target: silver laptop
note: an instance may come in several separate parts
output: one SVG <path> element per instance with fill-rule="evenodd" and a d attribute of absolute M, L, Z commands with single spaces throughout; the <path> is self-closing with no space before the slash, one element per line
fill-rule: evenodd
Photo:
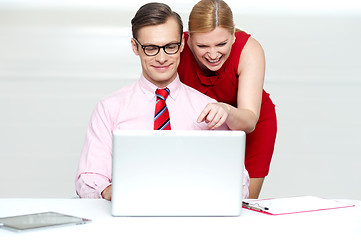
<path fill-rule="evenodd" d="M 239 216 L 241 212 L 242 198 L 242 178 L 244 165 L 245 133 L 240 131 L 132 131 L 117 130 L 113 134 L 112 196 L 112 216 Z"/>

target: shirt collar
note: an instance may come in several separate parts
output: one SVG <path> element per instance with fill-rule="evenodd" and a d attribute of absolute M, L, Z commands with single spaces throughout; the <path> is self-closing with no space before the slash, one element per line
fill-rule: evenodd
<path fill-rule="evenodd" d="M 158 87 L 146 79 L 143 74 L 142 74 L 139 80 L 139 84 L 142 91 L 145 95 L 148 100 L 151 101 L 154 97 L 155 99 L 155 92 Z M 169 87 L 170 93 L 169 97 L 170 97 L 174 100 L 176 99 L 178 95 L 181 88 L 181 82 L 179 78 L 178 73 L 176 77 L 167 87 L 168 89 Z"/>

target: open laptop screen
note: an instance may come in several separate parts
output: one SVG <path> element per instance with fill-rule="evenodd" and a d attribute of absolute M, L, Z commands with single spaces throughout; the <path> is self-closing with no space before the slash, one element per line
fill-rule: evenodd
<path fill-rule="evenodd" d="M 112 206 L 112 215 L 117 216 L 237 216 L 241 213 L 242 191 L 242 176 L 244 164 L 245 133 L 241 131 L 122 131 L 113 132 Z"/>

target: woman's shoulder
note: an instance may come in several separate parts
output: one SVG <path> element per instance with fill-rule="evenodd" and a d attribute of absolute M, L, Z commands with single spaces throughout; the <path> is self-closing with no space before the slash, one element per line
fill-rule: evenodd
<path fill-rule="evenodd" d="M 251 37 L 251 34 L 245 32 L 238 29 L 236 29 L 235 36 L 236 40 L 235 38 L 235 42 L 237 46 L 238 48 L 239 46 L 240 45 L 243 49 L 243 47 Z"/>
<path fill-rule="evenodd" d="M 262 45 L 254 38 L 253 37 L 249 37 L 247 41 L 243 47 L 243 53 L 244 51 L 243 57 L 248 57 L 245 55 L 258 56 L 264 57 L 264 53 Z"/>
<path fill-rule="evenodd" d="M 237 29 L 236 30 L 235 34 L 236 40 L 237 43 L 238 41 L 238 44 L 242 44 L 243 46 L 241 47 L 245 47 L 246 44 L 249 45 L 256 47 L 261 47 L 261 44 L 254 38 L 248 33 L 244 31 Z"/>
<path fill-rule="evenodd" d="M 229 67 L 230 65 L 234 71 L 237 71 L 240 59 L 241 54 L 246 44 L 251 37 L 251 35 L 245 32 L 238 29 L 236 29 L 235 36 L 235 41 L 233 44 L 230 55 L 226 63 Z"/>
<path fill-rule="evenodd" d="M 248 57 L 245 55 L 250 55 L 248 54 L 254 55 L 254 54 L 258 55 L 262 55 L 263 53 L 263 49 L 260 43 L 254 38 L 249 34 L 243 31 L 239 30 L 235 32 L 236 40 L 234 46 L 232 47 L 232 51 L 234 51 L 234 57 L 239 61 L 240 61 L 240 57 Z"/>
<path fill-rule="evenodd" d="M 237 38 L 237 36 L 240 37 L 248 37 L 252 35 L 244 31 L 237 28 L 236 27 L 235 34 Z"/>

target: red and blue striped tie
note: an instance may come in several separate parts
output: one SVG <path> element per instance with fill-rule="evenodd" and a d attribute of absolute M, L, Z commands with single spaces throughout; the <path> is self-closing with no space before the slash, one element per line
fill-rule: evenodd
<path fill-rule="evenodd" d="M 166 100 L 170 92 L 171 91 L 167 88 L 163 88 L 165 89 L 157 89 L 156 92 L 156 96 L 157 98 L 155 110 L 154 123 L 154 130 L 171 130 L 170 120 L 169 113 L 166 103 Z"/>

